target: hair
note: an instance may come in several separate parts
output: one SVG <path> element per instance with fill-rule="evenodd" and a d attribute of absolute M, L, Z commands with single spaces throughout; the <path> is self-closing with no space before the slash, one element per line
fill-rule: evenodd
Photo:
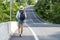
<path fill-rule="evenodd" d="M 24 10 L 19 10 L 20 13 L 24 13 Z"/>

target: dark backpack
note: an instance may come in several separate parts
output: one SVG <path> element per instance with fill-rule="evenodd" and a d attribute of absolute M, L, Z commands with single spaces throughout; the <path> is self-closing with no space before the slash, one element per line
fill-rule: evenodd
<path fill-rule="evenodd" d="M 25 19 L 25 14 L 21 13 L 20 15 L 20 19 L 23 20 Z"/>

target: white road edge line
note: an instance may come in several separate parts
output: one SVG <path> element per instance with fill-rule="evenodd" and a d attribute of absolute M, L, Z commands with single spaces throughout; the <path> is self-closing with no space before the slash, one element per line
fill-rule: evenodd
<path fill-rule="evenodd" d="M 39 39 L 35 33 L 30 26 L 25 23 L 28 27 L 28 30 L 29 28 L 34 36 L 35 40 L 39 40 Z"/>

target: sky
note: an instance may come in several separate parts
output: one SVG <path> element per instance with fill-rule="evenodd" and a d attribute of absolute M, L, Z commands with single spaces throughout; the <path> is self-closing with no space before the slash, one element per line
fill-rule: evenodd
<path fill-rule="evenodd" d="M 37 3 L 37 0 L 36 1 Z"/>

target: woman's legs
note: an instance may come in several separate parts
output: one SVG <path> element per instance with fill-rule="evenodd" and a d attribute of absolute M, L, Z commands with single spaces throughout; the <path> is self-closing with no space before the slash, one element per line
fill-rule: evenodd
<path fill-rule="evenodd" d="M 18 23 L 18 32 L 20 35 L 21 36 L 23 32 L 23 29 L 24 23 L 20 23 L 19 25 Z"/>
<path fill-rule="evenodd" d="M 20 35 L 20 23 L 18 23 L 18 32 Z"/>
<path fill-rule="evenodd" d="M 23 24 L 22 22 L 21 27 L 21 35 L 23 32 L 24 22 Z"/>

